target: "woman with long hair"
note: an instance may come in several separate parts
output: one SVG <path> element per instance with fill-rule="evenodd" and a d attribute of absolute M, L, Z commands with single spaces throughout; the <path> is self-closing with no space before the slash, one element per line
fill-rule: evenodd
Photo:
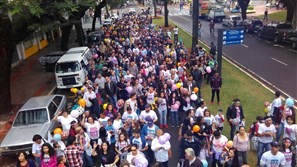
<path fill-rule="evenodd" d="M 296 159 L 295 161 L 296 154 L 292 144 L 292 142 L 290 138 L 285 138 L 284 137 L 281 151 L 285 156 L 285 158 L 286 162 L 285 167 L 295 167 L 296 165 Z"/>
<path fill-rule="evenodd" d="M 41 167 L 56 167 L 57 165 L 57 158 L 56 153 L 53 147 L 48 143 L 44 143 L 42 146 L 41 155 Z"/>
<path fill-rule="evenodd" d="M 243 164 L 247 164 L 247 156 L 248 152 L 250 149 L 250 141 L 248 133 L 245 131 L 245 127 L 244 126 L 240 126 L 239 128 L 239 132 L 234 136 L 233 141 L 233 148 L 234 146 L 237 150 L 239 162 L 239 165 L 242 166 Z"/>
<path fill-rule="evenodd" d="M 124 133 L 121 133 L 121 135 L 120 133 L 117 141 L 115 145 L 115 151 L 117 152 L 121 159 L 121 162 L 125 159 L 127 154 L 130 147 L 130 141 Z"/>
<path fill-rule="evenodd" d="M 16 167 L 36 167 L 35 163 L 33 163 L 35 162 L 29 159 L 27 154 L 25 152 L 21 152 L 17 154 L 17 158 L 18 158 L 17 162 Z"/>
<path fill-rule="evenodd" d="M 107 141 L 103 141 L 101 147 L 101 149 L 98 149 L 98 147 L 97 143 L 94 143 L 93 147 L 92 154 L 94 157 L 94 162 L 95 166 L 101 166 L 99 165 L 106 167 L 114 167 L 119 160 L 119 156 L 115 153 L 113 149 L 110 149 L 109 144 Z"/>
<path fill-rule="evenodd" d="M 239 166 L 238 156 L 236 148 L 232 147 L 233 148 L 230 148 L 226 154 L 222 155 L 222 157 L 221 164 L 225 167 L 239 167 L 240 165 Z"/>

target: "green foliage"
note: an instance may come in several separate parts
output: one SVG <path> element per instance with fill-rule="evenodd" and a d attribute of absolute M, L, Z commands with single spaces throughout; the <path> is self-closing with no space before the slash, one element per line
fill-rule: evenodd
<path fill-rule="evenodd" d="M 254 6 L 250 5 L 247 7 L 247 10 L 254 10 Z"/>

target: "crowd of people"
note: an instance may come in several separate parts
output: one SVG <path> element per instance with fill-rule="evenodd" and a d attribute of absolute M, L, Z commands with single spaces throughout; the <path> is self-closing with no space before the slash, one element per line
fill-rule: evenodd
<path fill-rule="evenodd" d="M 232 105 L 228 107 L 225 119 L 223 109 L 219 109 L 215 114 L 208 109 L 201 90 L 203 84 L 209 84 L 212 90 L 211 105 L 214 104 L 214 97 L 217 96 L 217 105 L 220 105 L 220 90 L 222 86 L 222 79 L 216 71 L 217 66 L 215 46 L 213 44 L 210 53 L 198 46 L 189 53 L 182 40 L 172 40 L 168 30 L 152 25 L 152 17 L 148 13 L 139 15 L 135 14 L 126 14 L 121 18 L 114 20 L 112 25 L 103 28 L 102 42 L 89 44 L 93 54 L 87 66 L 88 74 L 85 84 L 79 91 L 76 87 L 70 90 L 76 94 L 75 104 L 71 111 L 65 110 L 58 113 L 53 119 L 61 125 L 48 135 L 48 139 L 43 139 L 38 133 L 33 138 L 32 154 L 35 158 L 35 163 L 30 160 L 25 152 L 19 153 L 17 166 L 26 167 L 38 166 L 45 167 L 94 167 L 134 167 L 142 167 L 153 166 L 168 167 L 168 163 L 173 154 L 171 149 L 170 134 L 164 132 L 168 127 L 174 128 L 179 132 L 178 165 L 184 167 L 196 167 L 217 166 L 236 167 L 248 165 L 247 156 L 251 146 L 258 150 L 258 165 L 270 167 L 283 166 L 295 166 L 295 143 L 296 139 L 295 112 L 291 101 L 282 105 L 279 92 L 276 93 L 276 99 L 270 104 L 265 103 L 268 112 L 266 118 L 259 118 L 247 133 L 245 125 L 245 116 L 239 98 L 234 99 Z M 231 127 L 229 139 L 221 133 L 226 124 Z M 284 133 L 282 151 L 279 151 L 279 143 L 283 132 Z M 173 36 L 178 39 L 178 28 L 175 26 Z M 277 143 L 272 140 L 276 134 Z M 170 122 L 166 119 L 170 117 Z"/>

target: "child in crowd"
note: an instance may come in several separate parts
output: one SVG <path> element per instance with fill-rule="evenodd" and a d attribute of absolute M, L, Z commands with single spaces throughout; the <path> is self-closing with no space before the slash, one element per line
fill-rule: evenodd
<path fill-rule="evenodd" d="M 215 125 L 216 129 L 220 130 L 222 132 L 223 131 L 224 123 L 224 119 L 223 110 L 221 109 L 219 109 L 217 115 L 215 117 Z"/>

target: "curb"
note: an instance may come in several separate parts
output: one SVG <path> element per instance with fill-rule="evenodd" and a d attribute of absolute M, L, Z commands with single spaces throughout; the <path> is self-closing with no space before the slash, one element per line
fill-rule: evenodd
<path fill-rule="evenodd" d="M 271 89 L 273 88 L 279 90 L 285 96 L 281 96 L 282 99 L 284 100 L 290 96 L 282 90 L 277 87 L 258 75 L 254 72 L 247 68 L 242 65 L 235 60 L 227 56 L 227 54 L 223 53 L 222 58 L 232 65 L 255 81 L 259 83 L 262 86 L 269 91 L 274 94 L 275 91 Z M 179 24 L 174 21 L 171 20 L 169 21 L 176 25 L 181 29 L 191 36 L 193 35 L 189 32 L 189 31 L 184 28 L 179 25 L 181 24 Z M 208 43 L 200 39 L 198 39 L 199 41 L 209 48 L 210 48 Z M 293 97 L 292 99 L 296 102 L 294 103 L 297 103 L 297 99 L 296 101 Z M 297 106 L 294 106 L 295 109 L 297 109 Z M 271 86 L 272 88 L 270 88 Z"/>

